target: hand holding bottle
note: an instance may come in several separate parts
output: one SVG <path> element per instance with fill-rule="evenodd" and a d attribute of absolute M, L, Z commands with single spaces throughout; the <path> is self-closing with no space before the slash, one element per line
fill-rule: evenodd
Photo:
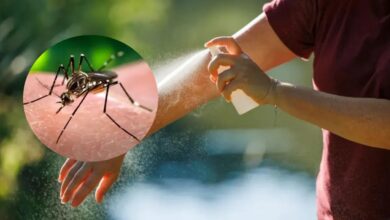
<path fill-rule="evenodd" d="M 241 49 L 233 37 L 219 37 L 211 40 L 204 45 L 209 48 L 216 46 L 219 47 L 225 47 L 228 53 L 220 53 L 212 58 L 208 66 L 208 69 L 211 75 L 210 78 L 216 84 L 219 91 L 229 103 L 232 99 L 232 93 L 237 90 L 241 90 L 245 92 L 245 94 L 254 100 L 257 104 L 273 104 L 274 102 L 275 90 L 277 85 L 277 81 L 271 78 L 262 71 Z M 218 73 L 220 66 L 229 66 L 230 68 Z"/>

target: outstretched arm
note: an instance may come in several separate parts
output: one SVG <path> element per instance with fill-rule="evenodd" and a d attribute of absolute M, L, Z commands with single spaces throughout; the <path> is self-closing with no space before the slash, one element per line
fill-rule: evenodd
<path fill-rule="evenodd" d="M 169 74 L 159 82 L 159 105 L 155 121 L 149 133 L 150 134 L 182 117 L 196 108 L 214 98 L 220 95 L 214 84 L 210 82 L 207 66 L 210 61 L 210 55 L 206 49 L 193 57 L 175 71 Z M 101 202 L 104 195 L 117 178 L 120 170 L 124 155 L 107 161 L 95 162 L 82 162 L 69 159 L 65 162 L 60 172 L 59 181 L 62 182 L 61 193 L 62 202 L 72 201 L 72 206 L 78 206 L 93 189 L 98 185 L 95 196 L 97 201 Z M 290 60 L 296 56 L 281 42 L 270 26 L 264 14 L 261 14 L 245 27 L 233 35 L 243 49 L 262 69 L 267 70 Z M 81 177 L 87 172 L 92 172 L 87 179 Z"/>
<path fill-rule="evenodd" d="M 208 50 L 204 50 L 188 60 L 185 64 L 180 67 L 175 71 L 169 74 L 158 83 L 159 91 L 159 106 L 155 122 L 150 132 L 150 134 L 180 118 L 201 105 L 220 95 L 214 84 L 210 82 L 210 75 L 207 69 L 210 60 L 210 56 Z M 296 57 L 280 40 L 269 24 L 265 15 L 261 14 L 243 28 L 233 35 L 233 36 L 244 52 L 250 56 L 263 70 L 267 71 Z"/>

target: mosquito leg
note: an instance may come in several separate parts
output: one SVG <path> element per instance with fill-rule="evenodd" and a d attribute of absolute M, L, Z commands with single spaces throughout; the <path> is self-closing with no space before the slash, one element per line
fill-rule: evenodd
<path fill-rule="evenodd" d="M 80 59 L 78 68 L 79 72 L 81 69 L 82 63 L 84 59 L 85 59 L 85 60 L 87 64 L 90 69 L 91 72 L 95 72 L 94 68 L 92 66 L 85 55 L 84 54 L 80 54 Z"/>
<path fill-rule="evenodd" d="M 61 64 L 58 69 L 57 71 L 54 79 L 50 89 L 49 91 L 49 95 L 51 95 L 53 91 L 53 89 L 55 85 L 56 79 L 57 81 L 58 76 L 61 71 L 65 71 L 64 66 Z"/>
<path fill-rule="evenodd" d="M 118 57 L 124 56 L 122 55 L 125 54 L 121 51 L 117 52 L 116 54 L 112 54 L 104 63 L 98 70 L 99 71 L 103 70 L 106 66 Z"/>
<path fill-rule="evenodd" d="M 79 108 L 87 96 L 89 92 L 90 91 L 87 91 L 80 102 L 74 110 L 71 115 L 64 127 L 60 133 L 57 139 L 56 144 L 58 143 L 63 133 L 76 113 Z"/>
<path fill-rule="evenodd" d="M 50 90 L 49 86 L 46 85 L 42 82 L 36 77 L 35 78 L 40 85 L 48 90 Z M 53 91 L 52 94 L 57 95 L 55 96 L 60 97 L 58 94 Z M 53 87 L 56 87 L 60 86 L 62 85 L 58 84 Z"/>
<path fill-rule="evenodd" d="M 106 110 L 108 98 L 109 90 L 110 85 L 112 85 L 112 84 L 108 84 L 106 88 L 106 93 L 104 105 L 103 113 L 106 114 L 109 119 L 119 128 L 132 137 L 139 142 L 141 141 L 134 135 L 125 129 L 120 125 L 108 114 Z"/>
<path fill-rule="evenodd" d="M 152 112 L 153 110 L 140 104 L 131 97 L 122 84 L 122 83 L 119 82 L 119 84 L 126 95 L 132 104 L 136 106 L 137 107 L 139 107 L 147 111 Z"/>
<path fill-rule="evenodd" d="M 49 96 L 48 94 L 45 95 L 31 101 L 25 102 L 24 101 L 23 105 L 27 105 L 33 103 L 42 99 Z"/>
<path fill-rule="evenodd" d="M 49 93 L 36 99 L 23 103 L 23 105 L 25 105 L 33 103 L 42 99 L 46 97 L 51 95 L 53 93 L 53 89 L 55 85 L 56 79 L 57 81 L 58 76 L 61 71 L 64 71 L 64 67 L 62 64 L 59 66 L 54 79 L 52 84 L 49 90 Z"/>
<path fill-rule="evenodd" d="M 71 76 L 74 72 L 74 63 L 75 63 L 74 59 L 74 55 L 70 55 L 69 61 L 67 66 L 65 70 L 64 77 L 62 82 L 61 85 L 64 85 L 66 79 L 67 81 L 69 77 L 68 74 L 69 68 L 71 68 Z"/>

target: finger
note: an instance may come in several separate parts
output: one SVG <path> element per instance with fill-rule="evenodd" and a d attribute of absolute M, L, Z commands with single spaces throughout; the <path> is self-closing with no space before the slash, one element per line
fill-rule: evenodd
<path fill-rule="evenodd" d="M 239 87 L 239 82 L 236 80 L 234 80 L 229 83 L 229 84 L 225 86 L 224 91 L 223 89 L 222 94 L 227 102 L 231 102 L 231 96 L 232 92 L 238 89 Z"/>
<path fill-rule="evenodd" d="M 79 161 L 77 161 L 72 167 L 64 178 L 64 179 L 61 186 L 60 192 L 60 196 L 62 199 L 63 193 L 67 187 L 69 183 L 72 179 L 73 177 L 81 166 L 82 166 L 83 162 Z"/>
<path fill-rule="evenodd" d="M 217 37 L 205 43 L 206 48 L 207 47 L 218 46 L 222 46 L 226 47 L 226 48 L 230 54 L 237 55 L 241 54 L 242 53 L 242 49 L 241 48 L 234 38 L 230 36 L 223 36 L 221 37 Z"/>
<path fill-rule="evenodd" d="M 232 80 L 236 78 L 237 74 L 234 68 L 230 68 L 232 69 L 229 69 L 220 73 L 217 79 L 217 87 L 220 93 L 221 92 L 224 90 L 225 86 L 227 86 Z"/>
<path fill-rule="evenodd" d="M 102 176 L 96 173 L 93 173 L 81 184 L 73 194 L 72 203 L 70 204 L 74 207 L 76 207 L 81 204 L 92 190 L 98 185 L 100 179 L 101 181 L 102 177 Z"/>
<path fill-rule="evenodd" d="M 69 170 L 77 161 L 73 159 L 69 159 L 69 157 L 64 163 L 61 168 L 59 173 L 58 180 L 60 182 L 62 182 L 64 178 L 67 174 Z"/>
<path fill-rule="evenodd" d="M 211 74 L 209 76 L 210 81 L 215 84 L 217 82 L 217 78 Z"/>
<path fill-rule="evenodd" d="M 210 62 L 208 66 L 208 69 L 211 75 L 212 74 L 216 79 L 218 76 L 218 70 L 220 66 L 234 66 L 235 64 L 238 60 L 239 57 L 240 56 L 221 53 L 214 57 Z"/>
<path fill-rule="evenodd" d="M 82 182 L 86 180 L 88 176 L 91 172 L 91 168 L 85 162 L 79 169 L 76 173 L 63 192 L 62 197 L 61 196 L 63 204 L 64 203 L 68 202 L 71 197 L 73 193 Z"/>
<path fill-rule="evenodd" d="M 116 180 L 118 176 L 119 175 L 112 175 L 108 176 L 105 176 L 100 182 L 99 186 L 98 186 L 96 191 L 95 196 L 97 202 L 100 203 L 104 200 L 103 199 L 104 196 L 112 185 Z"/>

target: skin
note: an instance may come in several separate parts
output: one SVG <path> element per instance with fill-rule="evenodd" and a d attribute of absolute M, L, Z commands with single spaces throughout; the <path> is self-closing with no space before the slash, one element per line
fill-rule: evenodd
<path fill-rule="evenodd" d="M 230 51 L 239 51 L 235 54 L 223 54 L 217 57 L 210 62 L 209 69 L 210 73 L 216 76 L 219 65 L 228 65 L 233 67 L 229 70 L 225 71 L 218 76 L 216 82 L 219 90 L 227 100 L 230 100 L 231 93 L 237 89 L 241 89 L 245 92 L 260 104 L 269 104 L 279 106 L 277 107 L 296 117 L 312 123 L 322 128 L 338 135 L 352 141 L 372 147 L 390 150 L 390 118 L 387 113 L 390 112 L 390 101 L 385 99 L 344 97 L 326 93 L 278 81 L 270 78 L 246 55 L 241 51 L 240 47 L 232 37 L 222 37 L 211 40 L 205 46 L 213 46 L 218 45 L 230 47 Z"/>
<path fill-rule="evenodd" d="M 57 144 L 57 139 L 73 111 L 83 98 L 83 95 L 76 99 L 74 103 L 66 106 L 56 115 L 56 111 L 60 108 L 61 104 L 57 103 L 60 99 L 58 96 L 67 89 L 63 86 L 55 87 L 54 94 L 35 102 L 23 106 L 30 126 L 42 143 L 61 155 L 83 161 L 93 161 L 106 160 L 121 155 L 139 142 L 116 126 L 103 112 L 106 90 L 101 90 L 97 93 L 90 92 L 68 125 Z M 115 85 L 110 88 L 107 104 L 107 112 L 114 118 L 117 123 L 140 139 L 145 136 L 153 122 L 156 111 L 152 112 L 146 111 L 132 104 L 131 103 L 119 85 Z M 116 69 L 118 76 L 117 80 L 122 83 L 126 90 L 136 101 L 155 110 L 157 109 L 157 90 L 152 72 L 145 62 L 138 62 L 125 65 Z M 33 73 L 28 76 L 26 81 L 24 93 L 24 102 L 38 98 L 48 93 L 49 89 L 44 86 L 51 85 L 55 76 L 51 74 Z M 60 86 L 62 79 L 57 80 L 57 84 Z"/>
<path fill-rule="evenodd" d="M 206 47 L 218 45 L 227 48 L 228 54 L 219 55 L 210 61 L 210 56 L 207 52 L 202 54 L 194 61 L 198 62 L 197 69 L 183 69 L 179 83 L 193 82 L 187 87 L 159 85 L 159 107 L 155 123 L 152 128 L 151 133 L 179 118 L 200 105 L 222 94 L 229 102 L 231 92 L 240 88 L 260 104 L 272 104 L 296 117 L 312 123 L 350 140 L 370 146 L 386 149 L 390 149 L 390 118 L 386 113 L 390 112 L 390 101 L 377 99 L 342 97 L 292 85 L 287 83 L 279 82 L 267 76 L 264 72 L 296 57 L 280 40 L 270 26 L 264 14 L 261 14 L 244 28 L 231 37 L 224 37 L 216 38 L 206 43 Z M 104 162 L 93 163 L 77 162 L 82 164 L 76 167 L 76 161 L 67 160 L 60 172 L 59 178 L 63 186 L 65 182 L 72 181 L 79 187 L 65 187 L 65 193 L 68 200 L 63 202 L 71 201 L 73 206 L 78 206 L 100 181 L 95 193 L 96 201 L 101 202 L 104 195 L 117 178 L 124 155 Z M 73 181 L 78 178 L 76 172 L 69 172 L 73 169 L 79 172 L 85 172 L 83 166 L 88 167 L 96 175 L 93 184 L 87 184 L 83 181 Z M 217 76 L 217 70 L 220 65 L 227 65 L 232 68 Z M 188 94 L 203 94 L 193 99 L 191 103 L 186 103 Z M 173 100 L 172 96 L 176 98 L 174 104 L 170 104 Z M 107 174 L 116 178 L 106 178 Z"/>

